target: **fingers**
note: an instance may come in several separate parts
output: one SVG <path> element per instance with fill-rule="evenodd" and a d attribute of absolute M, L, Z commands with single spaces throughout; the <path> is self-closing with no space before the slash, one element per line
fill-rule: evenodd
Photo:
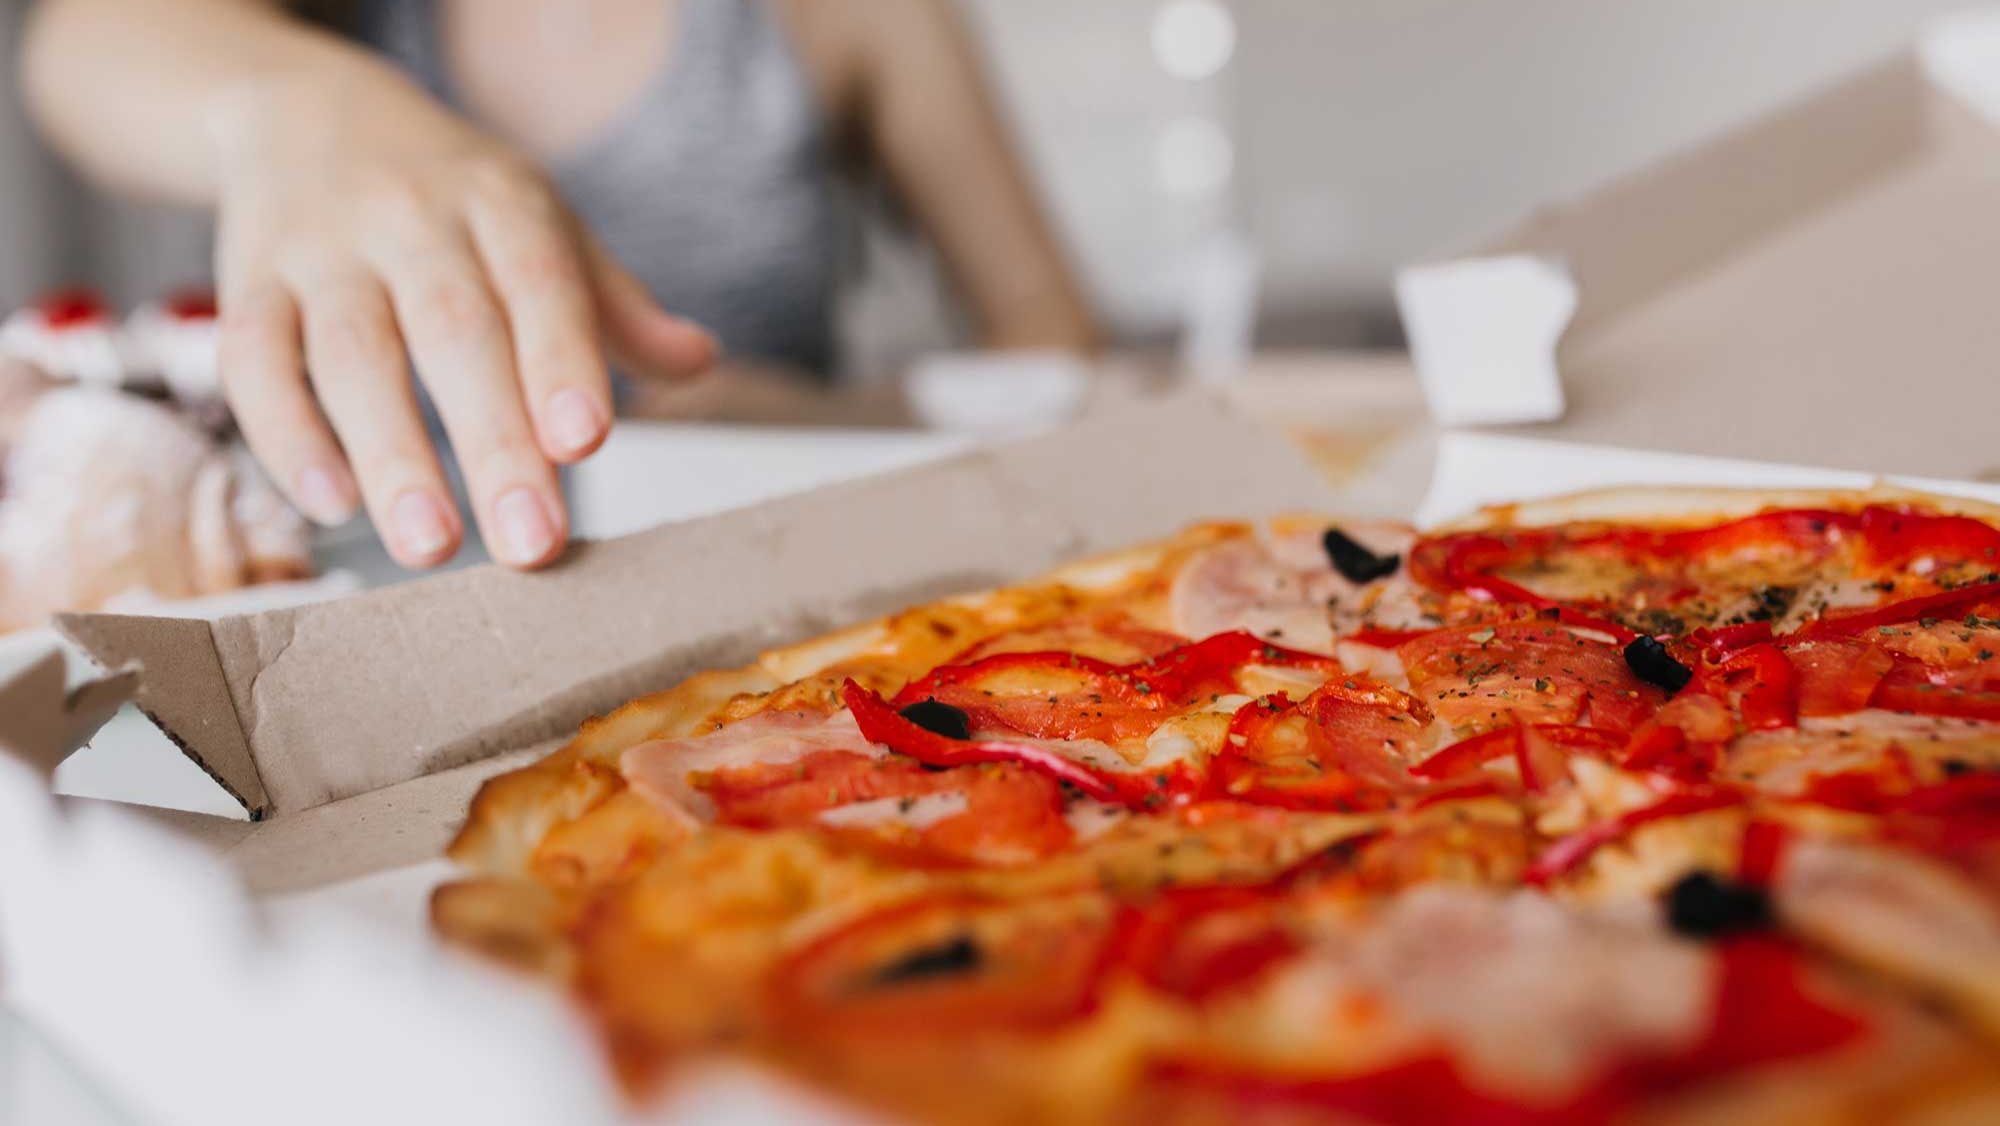
<path fill-rule="evenodd" d="M 248 446 L 292 504 L 314 522 L 331 526 L 350 520 L 358 504 L 358 488 L 334 434 L 313 398 L 306 377 L 297 307 L 281 284 L 271 281 L 257 283 L 225 298 L 219 323 L 218 363 L 224 394 Z"/>
<path fill-rule="evenodd" d="M 504 210 L 475 206 L 469 220 L 475 247 L 505 311 L 513 341 L 513 357 L 523 396 L 541 451 L 552 461 L 571 464 L 595 451 L 609 432 L 613 409 L 609 375 L 600 345 L 589 281 L 568 227 L 552 203 L 537 203 L 532 197 L 526 205 Z"/>
<path fill-rule="evenodd" d="M 380 263 L 417 372 L 431 392 L 460 462 L 484 540 L 495 558 L 514 567 L 535 567 L 555 559 L 568 538 L 568 527 L 553 468 L 541 449 L 523 402 L 509 326 L 470 241 L 458 230 L 433 228 L 398 240 L 395 260 Z"/>
<path fill-rule="evenodd" d="M 591 277 L 600 324 L 609 348 L 623 370 L 633 375 L 664 379 L 685 379 L 709 369 L 721 355 L 715 338 L 697 324 L 662 311 L 646 287 L 586 233 L 580 236 Z"/>
<path fill-rule="evenodd" d="M 357 268 L 338 268 L 293 279 L 302 306 L 307 369 L 323 410 L 346 450 L 370 515 L 393 557 L 405 567 L 429 567 L 449 559 L 462 541 L 463 528 L 419 412 L 388 294 L 376 279 Z"/>

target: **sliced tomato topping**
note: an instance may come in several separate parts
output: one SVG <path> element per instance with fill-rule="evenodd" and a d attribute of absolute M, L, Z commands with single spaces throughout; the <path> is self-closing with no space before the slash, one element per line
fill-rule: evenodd
<path fill-rule="evenodd" d="M 1440 717 L 1458 729 L 1475 731 L 1519 724 L 1575 725 L 1588 708 L 1591 725 L 1625 732 L 1641 723 L 1664 699 L 1659 689 L 1638 680 L 1628 668 L 1620 646 L 1544 619 L 1482 627 L 1436 630 L 1406 644 L 1398 650 L 1414 691 Z"/>
<path fill-rule="evenodd" d="M 1965 686 L 1965 679 L 1955 677 L 1948 671 L 1926 669 L 1918 666 L 1900 665 L 1891 669 L 1877 684 L 1870 701 L 1873 706 L 1895 712 L 2000 722 L 2000 691 L 1987 687 L 1983 678 L 1974 686 Z"/>
<path fill-rule="evenodd" d="M 1878 647 L 1850 639 L 1830 638 L 1789 645 L 1784 649 L 1797 675 L 1798 709 L 1800 715 L 1821 716 L 1848 714 L 1868 707 L 1882 679 L 1895 665 L 1894 657 Z"/>
<path fill-rule="evenodd" d="M 1282 693 L 1245 704 L 1233 717 L 1226 746 L 1212 766 L 1209 788 L 1213 796 L 1288 809 L 1346 811 L 1383 808 L 1398 796 L 1416 791 L 1405 766 L 1431 719 L 1428 710 L 1410 694 L 1354 677 L 1328 682 L 1295 706 Z"/>
<path fill-rule="evenodd" d="M 1088 1014 L 1095 1007 L 1115 931 L 1115 911 L 1102 897 L 1088 894 L 1008 901 L 965 895 L 938 895 L 888 907 L 831 932 L 782 961 L 770 978 L 773 1015 L 782 1025 L 812 1037 L 940 1035 L 1054 1029 Z"/>
<path fill-rule="evenodd" d="M 1276 910 L 1282 894 L 1265 888 L 1214 887 L 1168 891 L 1152 904 L 1131 908 L 1121 930 L 1119 963 L 1153 988 L 1197 1003 L 1244 986 L 1299 950 L 1297 942 L 1281 924 Z"/>
<path fill-rule="evenodd" d="M 1622 765 L 1629 770 L 1652 772 L 1686 782 L 1700 782 L 1709 778 L 1720 759 L 1723 746 L 1735 733 L 1735 719 L 1726 704 L 1713 696 L 1685 691 L 1660 709 L 1650 721 L 1638 728 L 1627 745 Z"/>
<path fill-rule="evenodd" d="M 1166 699 L 1120 666 L 1063 652 L 1023 652 L 994 655 L 965 664 L 942 667 L 906 686 L 890 703 L 897 709 L 931 698 L 965 711 L 976 729 L 1001 728 L 1044 739 L 1093 739 L 1109 742 L 1144 736 L 1157 727 L 1168 706 Z"/>
<path fill-rule="evenodd" d="M 1022 862 L 1058 853 L 1073 843 L 1073 832 L 1064 818 L 1061 786 L 1044 775 L 1009 763 L 930 771 L 910 759 L 872 757 L 833 750 L 812 754 L 796 763 L 723 768 L 698 780 L 696 785 L 714 801 L 721 823 L 756 829 L 807 827 L 876 840 L 916 859 L 980 864 Z"/>

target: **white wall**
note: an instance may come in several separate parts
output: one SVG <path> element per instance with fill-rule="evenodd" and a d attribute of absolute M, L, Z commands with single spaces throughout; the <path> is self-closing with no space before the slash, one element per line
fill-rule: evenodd
<path fill-rule="evenodd" d="M 1572 194 L 1784 103 L 1904 45 L 1924 17 L 1967 5 L 1953 0 L 1231 0 L 1242 34 L 1232 77 L 1242 212 L 1266 261 L 1266 308 L 1281 319 L 1318 318 L 1334 336 L 1353 329 L 1341 310 L 1386 310 L 1389 273 L 1401 262 L 1468 244 L 1544 202 Z M 1188 234 L 1186 216 L 1161 195 L 1151 174 L 1150 147 L 1166 117 L 1200 105 L 1201 93 L 1164 78 L 1150 57 L 1146 36 L 1158 0 L 970 0 L 992 31 L 1004 80 L 1037 161 L 1108 307 L 1134 330 L 1173 315 L 1157 286 Z"/>
<path fill-rule="evenodd" d="M 1195 85 L 1168 78 L 1153 59 L 1148 34 L 1159 0 L 963 0 L 987 32 L 1007 99 L 1058 216 L 1114 324 L 1127 335 L 1156 336 L 1173 322 L 1185 256 L 1221 206 L 1250 229 L 1267 264 L 1266 306 L 1294 339 L 1335 343 L 1378 330 L 1384 319 L 1388 276 L 1396 263 L 1468 243 L 1544 201 L 1573 193 L 1773 107 L 1901 45 L 1924 16 L 1964 5 L 1940 0 L 1233 0 L 1242 38 L 1230 76 Z M 204 271 L 199 228 L 68 201 L 62 182 L 26 146 L 9 82 L 0 94 L 0 308 L 61 280 L 97 280 L 129 299 Z M 1221 205 L 1171 197 L 1159 187 L 1154 153 L 1162 124 L 1179 115 L 1225 115 L 1236 127 L 1238 194 Z M 865 301 L 864 333 L 919 343 L 943 338 L 933 305 L 912 295 L 930 282 L 918 259 L 890 259 L 892 281 Z M 5 45 L 24 0 L 0 0 L 0 49 Z"/>

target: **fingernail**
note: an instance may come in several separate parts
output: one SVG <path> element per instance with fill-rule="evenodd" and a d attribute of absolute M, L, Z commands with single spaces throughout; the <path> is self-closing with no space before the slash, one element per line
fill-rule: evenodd
<path fill-rule="evenodd" d="M 392 506 L 391 518 L 397 543 L 405 557 L 414 560 L 428 561 L 446 551 L 451 543 L 451 527 L 442 505 L 435 496 L 423 490 L 411 490 L 399 497 Z"/>
<path fill-rule="evenodd" d="M 495 504 L 494 515 L 498 538 L 497 551 L 505 561 L 519 565 L 531 565 L 545 558 L 555 547 L 556 533 L 542 500 L 534 491 L 524 487 L 505 493 Z"/>
<path fill-rule="evenodd" d="M 558 391 L 547 400 L 545 411 L 549 436 L 560 452 L 566 454 L 577 453 L 594 446 L 603 435 L 606 423 L 604 414 L 594 399 L 582 390 L 572 388 Z"/>
<path fill-rule="evenodd" d="M 302 471 L 298 479 L 296 493 L 300 508 L 308 518 L 322 525 L 336 525 L 344 522 L 352 516 L 352 507 L 347 495 L 341 488 L 333 471 L 323 466 L 311 466 Z"/>

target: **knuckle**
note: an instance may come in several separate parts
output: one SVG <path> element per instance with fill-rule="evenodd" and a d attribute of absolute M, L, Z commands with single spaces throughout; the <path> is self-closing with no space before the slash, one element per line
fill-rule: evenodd
<path fill-rule="evenodd" d="M 554 192 L 539 173 L 526 165 L 505 159 L 485 158 L 474 163 L 467 172 L 474 195 L 485 205 L 501 212 L 543 217 L 554 214 L 558 208 Z"/>
<path fill-rule="evenodd" d="M 491 302 L 481 285 L 461 278 L 428 282 L 414 293 L 411 305 L 413 320 L 430 332 L 452 338 L 459 338 L 488 330 L 493 326 L 494 318 Z"/>
<path fill-rule="evenodd" d="M 583 279 L 580 265 L 567 247 L 551 240 L 538 240 L 536 245 L 524 248 L 509 256 L 500 266 L 510 285 L 543 296 L 565 300 L 565 313 L 583 308 Z"/>
<path fill-rule="evenodd" d="M 344 307 L 326 311 L 320 315 L 318 329 L 313 335 L 311 350 L 321 365 L 342 369 L 368 366 L 389 362 L 396 352 L 391 330 L 386 320 L 357 308 Z"/>
<path fill-rule="evenodd" d="M 428 221 L 431 211 L 430 203 L 420 186 L 413 181 L 399 177 L 385 176 L 374 179 L 365 186 L 362 195 L 365 207 L 375 222 L 388 225 L 394 229 L 406 229 L 422 225 Z"/>

